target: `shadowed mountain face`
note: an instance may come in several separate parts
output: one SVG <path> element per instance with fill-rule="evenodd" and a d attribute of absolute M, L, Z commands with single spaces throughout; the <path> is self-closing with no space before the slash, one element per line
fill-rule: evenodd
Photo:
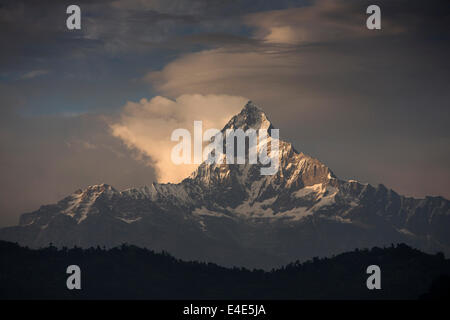
<path fill-rule="evenodd" d="M 228 266 L 232 265 L 263 268 L 272 268 L 298 259 L 302 260 L 315 256 L 326 256 L 358 248 L 404 242 L 429 252 L 439 250 L 450 253 L 450 201 L 440 197 L 417 199 L 403 197 L 381 185 L 376 187 L 351 180 L 347 181 L 338 179 L 329 168 L 318 160 L 296 151 L 290 143 L 279 140 L 279 168 L 276 174 L 264 176 L 260 172 L 261 164 L 215 164 L 203 163 L 187 178 L 178 184 L 154 184 L 149 187 L 130 189 L 120 192 L 105 184 L 93 186 L 77 191 L 55 204 L 43 206 L 36 211 L 21 215 L 19 226 L 0 229 L 0 239 L 18 242 L 33 247 L 41 247 L 52 243 L 57 246 L 114 246 L 124 243 L 134 244 L 156 250 L 165 250 L 179 258 L 210 261 Z M 250 101 L 240 113 L 233 117 L 223 129 L 270 129 L 274 127 L 263 112 Z M 269 146 L 273 138 L 269 136 L 266 142 Z"/>

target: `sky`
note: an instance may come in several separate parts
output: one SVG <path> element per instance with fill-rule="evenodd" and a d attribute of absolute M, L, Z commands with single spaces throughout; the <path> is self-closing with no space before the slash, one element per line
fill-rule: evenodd
<path fill-rule="evenodd" d="M 368 30 L 366 8 L 373 2 L 362 0 L 228 0 L 154 0 L 44 1 L 0 0 L 0 226 L 17 224 L 19 215 L 57 201 L 76 190 L 94 184 L 109 183 L 119 190 L 159 182 L 178 182 L 195 167 L 175 167 L 169 160 L 171 130 L 180 127 L 190 129 L 194 120 L 203 120 L 206 126 L 220 128 L 251 99 L 264 110 L 284 140 L 292 142 L 296 149 L 319 159 L 333 170 L 338 177 L 376 184 L 381 183 L 403 195 L 421 197 L 428 195 L 450 197 L 450 79 L 450 29 L 448 23 L 450 12 L 448 1 L 392 0 L 375 1 L 381 9 L 381 30 Z M 75 3 L 81 8 L 81 30 L 68 30 L 66 8 Z"/>

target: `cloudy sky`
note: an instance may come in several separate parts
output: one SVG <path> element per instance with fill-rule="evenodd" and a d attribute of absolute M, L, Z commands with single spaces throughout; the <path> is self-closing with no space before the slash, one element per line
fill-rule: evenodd
<path fill-rule="evenodd" d="M 297 149 L 318 158 L 332 169 L 338 177 L 377 184 L 382 183 L 402 194 L 413 196 L 438 195 L 450 198 L 450 61 L 450 28 L 446 23 L 450 14 L 449 1 L 393 0 L 375 1 L 381 8 L 382 30 L 366 30 L 366 9 L 373 1 L 355 0 L 227 0 L 159 0 L 41 1 L 1 0 L 0 9 L 0 226 L 16 224 L 20 213 L 37 209 L 40 205 L 54 202 L 77 189 L 93 184 L 108 183 L 119 189 L 150 184 L 156 181 L 179 181 L 192 167 L 174 167 L 170 162 L 170 132 L 177 127 L 190 128 L 194 120 L 203 120 L 207 126 L 219 128 L 251 98 L 267 113 L 283 139 L 291 141 Z M 79 5 L 82 13 L 81 30 L 66 30 L 66 7 L 71 4 Z"/>

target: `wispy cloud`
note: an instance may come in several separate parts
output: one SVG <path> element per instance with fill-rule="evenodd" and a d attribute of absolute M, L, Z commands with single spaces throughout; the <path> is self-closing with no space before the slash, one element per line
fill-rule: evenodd
<path fill-rule="evenodd" d="M 25 80 L 27 80 L 42 76 L 47 74 L 51 71 L 43 69 L 42 69 L 38 70 L 33 70 L 24 74 L 20 77 L 20 79 Z"/>

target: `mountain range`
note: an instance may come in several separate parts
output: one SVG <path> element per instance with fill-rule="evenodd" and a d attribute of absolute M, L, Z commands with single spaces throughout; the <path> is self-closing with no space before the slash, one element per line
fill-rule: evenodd
<path fill-rule="evenodd" d="M 107 184 L 96 185 L 77 191 L 54 204 L 41 206 L 38 210 L 21 215 L 19 225 L 0 229 L 0 239 L 36 248 L 46 246 L 50 243 L 58 247 L 82 247 L 101 246 L 112 247 L 125 243 L 160 251 L 164 250 L 181 259 L 213 262 L 225 266 L 240 266 L 269 269 L 297 260 L 304 260 L 316 256 L 328 256 L 355 249 L 389 245 L 393 243 L 404 243 L 428 252 L 440 251 L 450 254 L 450 201 L 441 197 L 427 197 L 420 199 L 402 196 L 382 185 L 374 186 L 356 181 L 340 179 L 322 162 L 296 150 L 291 143 L 279 139 L 279 169 L 275 175 L 260 175 L 261 164 L 211 164 L 205 161 L 188 177 L 178 184 L 158 184 L 119 191 Z M 274 127 L 264 112 L 252 102 L 248 102 L 239 114 L 235 115 L 222 129 L 266 129 Z"/>

